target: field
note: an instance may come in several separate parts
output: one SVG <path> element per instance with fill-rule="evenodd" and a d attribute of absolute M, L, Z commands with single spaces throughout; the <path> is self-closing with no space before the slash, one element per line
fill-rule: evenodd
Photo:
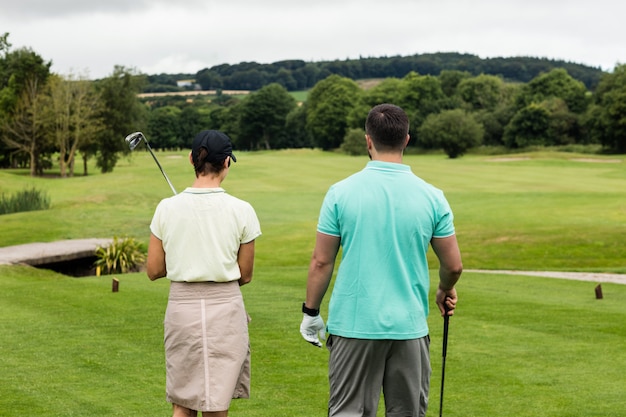
<path fill-rule="evenodd" d="M 444 416 L 625 416 L 626 406 L 621 399 L 626 380 L 622 365 L 626 362 L 626 310 L 624 285 L 603 284 L 604 300 L 594 299 L 594 283 L 532 277 L 465 272 L 459 284 L 460 305 L 450 325 Z M 152 283 L 142 273 L 120 275 L 120 293 L 111 293 L 111 277 L 72 278 L 26 267 L 0 266 L 0 416 L 39 414 L 62 416 L 169 416 L 171 411 L 164 399 L 164 371 L 162 345 L 162 321 L 167 295 L 167 281 Z M 626 273 L 626 163 L 620 157 L 599 157 L 538 151 L 509 158 L 471 155 L 453 161 L 441 155 L 408 155 L 405 160 L 417 174 L 444 190 L 454 210 L 456 227 L 466 269 L 500 269 L 605 272 Z M 327 186 L 363 167 L 367 159 L 311 150 L 241 153 L 223 186 L 227 191 L 254 204 L 261 221 L 263 236 L 258 239 L 254 281 L 243 289 L 249 313 L 253 355 L 252 400 L 233 402 L 231 416 L 268 417 L 323 416 L 327 398 L 326 351 L 303 343 L 298 332 L 307 266 L 314 240 L 317 213 Z M 102 175 L 90 166 L 92 175 L 63 179 L 51 177 L 34 179 L 22 171 L 0 171 L 0 194 L 34 187 L 48 191 L 52 204 L 51 210 L 0 216 L 0 246 L 74 238 L 132 236 L 147 244 L 149 220 L 158 201 L 172 193 L 148 153 L 140 152 L 120 161 L 113 173 Z M 428 417 L 438 415 L 442 319 L 430 309 L 433 373 Z M 191 183 L 193 172 L 184 152 L 157 154 L 178 192 Z M 436 264 L 432 258 L 431 281 L 436 284 Z"/>

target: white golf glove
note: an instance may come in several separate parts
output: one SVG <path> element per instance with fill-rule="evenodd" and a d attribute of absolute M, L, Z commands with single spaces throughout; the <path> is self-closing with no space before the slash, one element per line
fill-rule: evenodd
<path fill-rule="evenodd" d="M 321 315 L 311 316 L 305 313 L 301 324 L 300 329 L 302 336 L 306 341 L 318 347 L 322 347 L 322 344 L 320 340 L 325 340 L 325 325 Z"/>

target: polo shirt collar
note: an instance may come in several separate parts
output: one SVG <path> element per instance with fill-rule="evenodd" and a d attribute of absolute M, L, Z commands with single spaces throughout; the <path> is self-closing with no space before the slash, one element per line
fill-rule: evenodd
<path fill-rule="evenodd" d="M 366 169 L 376 169 L 387 170 L 407 172 L 411 172 L 411 167 L 408 165 L 397 163 L 388 162 L 380 161 L 369 161 L 366 166 Z"/>

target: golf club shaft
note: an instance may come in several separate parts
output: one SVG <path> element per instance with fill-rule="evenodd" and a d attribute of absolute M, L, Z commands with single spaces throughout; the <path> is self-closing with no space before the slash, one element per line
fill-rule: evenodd
<path fill-rule="evenodd" d="M 166 174 L 160 164 L 146 139 L 145 141 L 145 145 L 146 143 L 147 148 L 155 161 L 161 172 L 164 177 L 172 190 L 174 195 L 178 194 L 177 193 L 174 187 Z"/>

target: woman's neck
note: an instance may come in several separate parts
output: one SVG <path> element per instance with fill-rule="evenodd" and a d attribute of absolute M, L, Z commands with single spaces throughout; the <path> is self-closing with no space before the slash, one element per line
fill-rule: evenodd
<path fill-rule="evenodd" d="M 220 176 L 198 176 L 191 187 L 196 188 L 217 188 L 221 187 L 221 185 L 223 178 Z"/>

